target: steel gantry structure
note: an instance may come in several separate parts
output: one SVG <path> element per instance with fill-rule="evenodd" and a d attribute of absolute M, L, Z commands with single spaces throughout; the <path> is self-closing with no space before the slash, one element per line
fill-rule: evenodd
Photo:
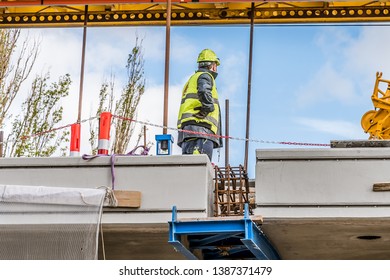
<path fill-rule="evenodd" d="M 171 2 L 171 25 L 232 24 L 248 24 L 253 13 L 254 24 L 266 24 L 344 22 L 365 22 L 388 21 L 390 17 L 390 1 L 272 1 L 221 0 L 86 0 L 0 0 L 0 27 L 4 28 L 8 27 L 71 26 L 82 26 L 87 22 L 88 26 L 117 25 L 166 25 L 168 2 Z"/>

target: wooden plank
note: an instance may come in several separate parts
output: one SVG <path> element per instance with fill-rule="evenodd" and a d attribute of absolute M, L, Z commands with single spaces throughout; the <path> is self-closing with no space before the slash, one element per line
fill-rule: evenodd
<path fill-rule="evenodd" d="M 113 190 L 115 196 L 118 201 L 118 205 L 117 207 L 139 208 L 141 205 L 141 192 L 137 191 Z"/>
<path fill-rule="evenodd" d="M 379 192 L 380 191 L 390 191 L 390 183 L 374 183 L 373 186 L 373 191 Z"/>

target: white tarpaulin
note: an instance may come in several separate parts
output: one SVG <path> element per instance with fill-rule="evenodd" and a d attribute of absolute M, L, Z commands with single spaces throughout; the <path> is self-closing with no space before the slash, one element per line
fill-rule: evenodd
<path fill-rule="evenodd" d="M 104 199 L 106 195 L 106 189 L 68 188 L 36 186 L 0 185 L 0 259 L 97 259 L 99 229 Z"/>
<path fill-rule="evenodd" d="M 105 189 L 74 188 L 51 187 L 39 186 L 2 185 L 1 185 L 0 186 L 0 195 L 1 193 L 0 202 L 25 203 L 43 204 L 70 205 L 78 205 L 82 206 L 87 205 L 101 205 L 103 199 L 106 191 Z"/>

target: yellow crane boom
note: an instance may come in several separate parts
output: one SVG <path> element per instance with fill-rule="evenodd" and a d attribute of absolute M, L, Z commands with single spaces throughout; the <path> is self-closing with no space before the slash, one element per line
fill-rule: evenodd
<path fill-rule="evenodd" d="M 367 112 L 363 115 L 361 121 L 361 125 L 365 132 L 370 134 L 369 139 L 377 140 L 382 139 L 390 139 L 390 81 L 388 80 L 382 79 L 382 73 L 377 71 L 376 76 L 376 81 L 374 87 L 373 93 L 371 98 L 375 109 Z M 382 91 L 381 86 L 385 85 L 386 89 Z"/>

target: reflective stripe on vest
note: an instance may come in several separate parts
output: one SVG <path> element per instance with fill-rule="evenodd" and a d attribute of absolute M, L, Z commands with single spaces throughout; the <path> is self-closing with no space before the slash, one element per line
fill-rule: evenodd
<path fill-rule="evenodd" d="M 198 123 L 203 123 L 209 125 L 213 133 L 217 134 L 219 123 L 220 107 L 219 109 L 218 95 L 213 76 L 207 72 L 197 72 L 193 75 L 192 75 L 184 87 L 182 95 L 182 100 L 179 112 L 177 126 L 180 130 L 182 128 L 182 124 L 189 121 L 194 121 Z M 214 103 L 214 111 L 209 113 L 204 119 L 200 119 L 192 116 L 200 111 L 194 109 L 202 106 L 197 93 L 197 84 L 199 76 L 206 73 L 212 77 L 213 85 L 211 92 Z"/>
<path fill-rule="evenodd" d="M 198 99 L 198 94 L 194 93 L 189 93 L 183 98 L 182 99 L 181 104 L 182 104 L 188 99 Z M 219 106 L 219 103 L 218 99 L 214 98 L 213 99 L 214 104 L 218 104 Z"/>
<path fill-rule="evenodd" d="M 197 119 L 200 120 L 206 120 L 210 122 L 217 127 L 218 127 L 218 120 L 217 120 L 212 117 L 208 115 L 203 119 Z M 194 116 L 190 113 L 185 113 L 183 114 L 182 115 L 182 119 L 188 119 Z"/>

